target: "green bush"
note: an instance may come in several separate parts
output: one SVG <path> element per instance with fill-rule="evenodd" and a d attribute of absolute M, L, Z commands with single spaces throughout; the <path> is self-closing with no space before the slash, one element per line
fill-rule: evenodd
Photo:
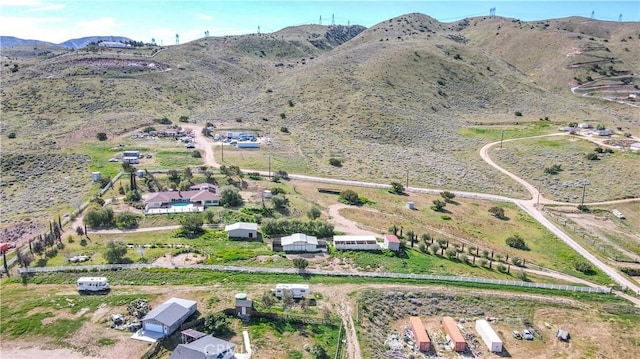
<path fill-rule="evenodd" d="M 522 238 L 517 234 L 516 234 L 509 237 L 505 240 L 506 244 L 511 247 L 514 248 L 522 250 L 529 250 L 529 249 L 526 243 L 523 238 Z"/>

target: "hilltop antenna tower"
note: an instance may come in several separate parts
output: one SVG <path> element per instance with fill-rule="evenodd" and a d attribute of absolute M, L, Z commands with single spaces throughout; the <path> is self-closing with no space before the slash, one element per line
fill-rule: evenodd
<path fill-rule="evenodd" d="M 332 15 L 332 19 L 331 26 L 335 26 L 335 18 L 333 13 Z"/>
<path fill-rule="evenodd" d="M 622 19 L 623 14 L 621 13 L 618 18 L 618 20 L 619 22 L 623 20 Z"/>
<path fill-rule="evenodd" d="M 319 25 L 322 25 L 322 17 L 320 14 L 319 21 Z"/>
<path fill-rule="evenodd" d="M 178 45 L 179 45 L 179 34 L 176 34 L 175 39 L 176 37 L 176 41 L 175 44 Z"/>
<path fill-rule="evenodd" d="M 260 32 L 260 27 L 258 24 L 258 32 L 257 32 L 259 36 Z"/>
<path fill-rule="evenodd" d="M 206 38 L 209 37 L 210 32 L 208 31 L 210 30 L 206 30 L 204 33 L 204 37 Z"/>
<path fill-rule="evenodd" d="M 591 15 L 591 19 L 594 19 L 595 10 L 594 12 L 592 9 Z"/>

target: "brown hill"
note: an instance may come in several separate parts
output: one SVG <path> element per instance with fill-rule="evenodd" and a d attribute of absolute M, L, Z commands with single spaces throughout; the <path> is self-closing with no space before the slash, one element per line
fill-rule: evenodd
<path fill-rule="evenodd" d="M 77 51 L 26 59 L 3 56 L 2 120 L 3 152 L 12 155 L 79 152 L 79 143 L 94 140 L 96 132 L 106 132 L 110 137 L 153 123 L 152 119 L 165 116 L 175 120 L 182 114 L 199 121 L 213 121 L 218 127 L 246 125 L 278 138 L 281 126 L 290 129 L 288 136 L 306 173 L 385 182 L 405 177 L 409 170 L 413 185 L 499 193 L 521 197 L 524 191 L 479 161 L 476 152 L 485 140 L 460 134 L 471 123 L 527 123 L 548 116 L 555 124 L 591 119 L 638 133 L 638 108 L 596 98 L 614 93 L 622 98 L 634 91 L 640 55 L 639 34 L 637 23 L 615 23 L 576 18 L 530 22 L 494 17 L 478 17 L 446 24 L 421 14 L 408 14 L 382 22 L 370 28 L 314 25 L 286 28 L 275 33 L 206 38 L 174 47 L 124 50 Z M 11 196 L 25 196 L 19 175 L 11 177 L 11 187 L 3 180 L 0 196 L 4 203 Z M 328 157 L 344 158 L 345 165 L 339 169 L 328 165 Z M 78 190 L 56 203 L 72 202 L 83 193 Z M 3 222 L 18 210 L 9 206 L 1 212 Z M 16 168 L 3 156 L 3 168 L 10 173 Z M 4 140 L 10 132 L 16 133 L 16 139 Z"/>

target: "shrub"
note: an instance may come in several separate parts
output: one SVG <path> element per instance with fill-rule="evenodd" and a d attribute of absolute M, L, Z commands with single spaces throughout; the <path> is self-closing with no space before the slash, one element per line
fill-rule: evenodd
<path fill-rule="evenodd" d="M 355 205 L 360 204 L 360 199 L 358 193 L 352 190 L 348 189 L 342 191 L 339 196 L 339 200 L 344 203 L 351 204 Z"/>
<path fill-rule="evenodd" d="M 269 190 L 272 192 L 272 195 L 282 194 L 286 194 L 286 191 L 281 187 L 274 187 Z"/>
<path fill-rule="evenodd" d="M 173 122 L 166 117 L 165 117 L 158 119 L 154 119 L 154 122 L 165 125 L 171 125 L 172 123 Z"/>
<path fill-rule="evenodd" d="M 200 152 L 201 151 L 195 150 L 192 153 L 192 157 L 195 158 L 201 158 L 202 156 Z"/>
<path fill-rule="evenodd" d="M 555 175 L 562 171 L 563 171 L 562 166 L 558 164 L 556 164 L 550 167 L 546 167 L 544 170 L 545 175 L 546 174 Z"/>
<path fill-rule="evenodd" d="M 280 131 L 284 133 L 289 133 L 289 131 L 287 127 L 286 126 L 282 126 L 281 128 L 280 126 Z"/>
<path fill-rule="evenodd" d="M 130 229 L 138 227 L 138 221 L 141 217 L 140 216 L 130 212 L 123 212 L 115 215 L 115 219 L 116 227 L 120 229 Z"/>
<path fill-rule="evenodd" d="M 574 263 L 574 269 L 585 274 L 590 275 L 595 274 L 595 271 L 591 265 L 591 264 L 585 261 L 578 261 Z"/>
<path fill-rule="evenodd" d="M 316 219 L 320 217 L 322 213 L 320 209 L 316 206 L 312 206 L 306 213 L 308 218 L 312 220 Z"/>
<path fill-rule="evenodd" d="M 446 205 L 446 203 L 440 200 L 437 199 L 432 201 L 433 205 L 432 207 L 431 205 L 431 209 L 435 211 L 441 211 Z"/>
<path fill-rule="evenodd" d="M 598 155 L 595 153 L 590 153 L 586 155 L 586 159 L 589 160 L 598 160 L 600 159 Z"/>
<path fill-rule="evenodd" d="M 590 211 L 588 207 L 585 205 L 582 204 L 577 206 L 577 209 L 583 212 L 588 212 Z"/>
<path fill-rule="evenodd" d="M 522 113 L 520 111 L 516 111 L 515 114 L 515 116 L 520 117 L 522 116 Z"/>
<path fill-rule="evenodd" d="M 503 208 L 496 206 L 492 206 L 488 211 L 489 213 L 495 217 L 500 219 L 504 219 L 505 217 L 505 213 Z"/>
<path fill-rule="evenodd" d="M 404 186 L 401 183 L 397 182 L 393 181 L 395 182 L 391 182 L 391 187 L 388 192 L 394 194 L 400 195 L 404 194 L 405 190 Z"/>
<path fill-rule="evenodd" d="M 441 215 L 440 217 L 441 219 L 446 221 L 447 220 L 451 220 L 451 217 L 448 215 Z"/>
<path fill-rule="evenodd" d="M 179 117 L 179 122 L 186 123 L 190 122 L 189 121 L 189 117 L 185 115 L 183 115 Z"/>
<path fill-rule="evenodd" d="M 341 167 L 342 165 L 342 160 L 340 159 L 334 158 L 330 158 L 329 160 L 329 164 L 336 167 Z"/>
<path fill-rule="evenodd" d="M 604 151 L 602 147 L 598 146 L 594 149 L 595 154 L 596 153 L 603 153 Z"/>
<path fill-rule="evenodd" d="M 302 258 L 294 258 L 292 261 L 293 264 L 295 268 L 300 269 L 305 269 L 308 267 L 309 263 L 306 259 Z"/>
<path fill-rule="evenodd" d="M 100 141 L 105 141 L 109 138 L 107 138 L 107 134 L 103 132 L 100 132 L 96 134 L 96 138 Z"/>
<path fill-rule="evenodd" d="M 16 134 L 15 132 L 11 132 L 8 134 L 8 138 L 12 139 L 16 138 Z"/>
<path fill-rule="evenodd" d="M 525 242 L 523 238 L 522 238 L 517 234 L 514 235 L 509 237 L 505 240 L 505 241 L 507 245 L 513 248 L 514 248 L 522 250 L 529 250 L 529 249 Z"/>

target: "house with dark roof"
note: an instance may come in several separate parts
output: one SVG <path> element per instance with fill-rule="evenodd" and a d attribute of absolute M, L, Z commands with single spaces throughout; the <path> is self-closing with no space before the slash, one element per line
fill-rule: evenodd
<path fill-rule="evenodd" d="M 145 201 L 145 214 L 183 213 L 186 212 L 201 212 L 209 206 L 220 206 L 220 199 L 218 187 L 208 183 L 204 183 L 191 186 L 188 191 L 169 191 L 152 193 Z"/>
<path fill-rule="evenodd" d="M 236 345 L 221 339 L 208 335 L 201 337 L 198 339 L 186 344 L 179 344 L 171 354 L 170 359 L 206 359 L 210 358 L 221 359 L 236 359 L 234 350 Z"/>
<path fill-rule="evenodd" d="M 183 322 L 197 310 L 197 304 L 195 301 L 178 298 L 170 298 L 166 302 L 150 311 L 141 319 L 142 325 L 142 331 L 147 331 L 161 334 L 165 336 L 170 335 L 177 330 Z"/>

